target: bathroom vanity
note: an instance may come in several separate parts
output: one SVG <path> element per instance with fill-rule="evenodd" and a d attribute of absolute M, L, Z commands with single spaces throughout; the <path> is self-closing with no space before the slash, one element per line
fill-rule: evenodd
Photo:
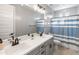
<path fill-rule="evenodd" d="M 24 35 L 17 38 L 21 39 L 19 42 L 19 44 L 14 46 L 11 46 L 11 44 L 7 44 L 7 46 L 6 46 L 1 50 L 0 51 L 0 55 L 52 55 L 53 53 L 53 36 L 51 35 L 43 34 L 43 36 L 39 36 L 38 34 L 34 33 L 34 37 L 28 36 L 29 35 Z"/>

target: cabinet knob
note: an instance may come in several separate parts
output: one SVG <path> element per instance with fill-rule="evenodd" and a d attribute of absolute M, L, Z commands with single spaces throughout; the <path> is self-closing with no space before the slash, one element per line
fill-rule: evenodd
<path fill-rule="evenodd" d="M 42 45 L 41 48 L 44 48 L 44 45 Z"/>

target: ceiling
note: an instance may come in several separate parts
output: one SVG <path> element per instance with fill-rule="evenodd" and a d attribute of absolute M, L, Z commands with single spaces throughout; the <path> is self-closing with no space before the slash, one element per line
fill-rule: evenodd
<path fill-rule="evenodd" d="M 51 10 L 55 10 L 54 11 L 63 9 L 73 7 L 79 5 L 77 4 L 51 4 L 47 5 L 51 8 L 53 9 Z"/>
<path fill-rule="evenodd" d="M 50 11 L 53 11 L 51 12 L 63 9 L 72 7 L 77 6 L 79 5 L 77 4 L 39 4 L 41 6 L 44 8 L 45 8 L 45 10 L 51 13 Z M 34 6 L 32 5 L 37 5 L 37 4 L 29 4 L 28 6 L 32 8 Z"/>

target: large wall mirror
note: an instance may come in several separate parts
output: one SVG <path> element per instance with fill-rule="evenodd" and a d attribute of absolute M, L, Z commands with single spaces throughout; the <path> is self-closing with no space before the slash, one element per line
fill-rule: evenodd
<path fill-rule="evenodd" d="M 34 20 L 36 17 L 40 17 L 41 15 L 41 14 L 35 11 L 29 7 L 25 6 L 21 6 L 21 4 L 9 4 L 11 5 L 5 4 L 0 4 L 0 38 L 5 39 L 9 38 L 10 36 L 9 37 L 10 33 L 14 33 L 16 37 L 20 36 L 25 35 L 28 33 L 32 33 L 36 32 L 36 21 Z"/>

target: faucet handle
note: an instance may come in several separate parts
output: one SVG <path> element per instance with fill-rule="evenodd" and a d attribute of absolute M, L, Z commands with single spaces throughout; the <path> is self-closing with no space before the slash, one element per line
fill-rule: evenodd
<path fill-rule="evenodd" d="M 11 37 L 15 35 L 14 33 L 10 33 L 9 36 L 11 36 Z"/>
<path fill-rule="evenodd" d="M 14 35 L 14 33 L 10 33 L 10 35 Z"/>
<path fill-rule="evenodd" d="M 14 33 L 10 33 L 9 37 L 10 35 L 11 37 L 14 41 Z"/>

